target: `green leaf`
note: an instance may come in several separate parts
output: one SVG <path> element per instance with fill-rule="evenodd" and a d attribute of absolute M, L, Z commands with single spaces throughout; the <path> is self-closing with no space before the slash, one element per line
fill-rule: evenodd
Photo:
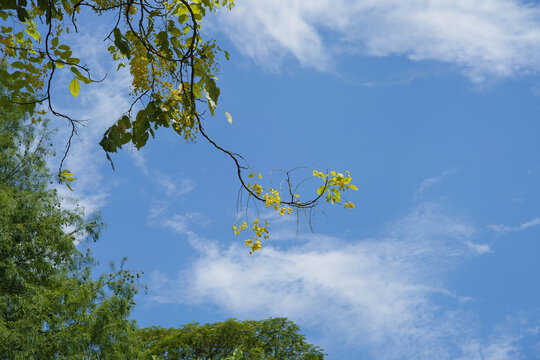
<path fill-rule="evenodd" d="M 62 53 L 61 53 L 60 57 L 65 60 L 66 60 L 71 57 L 72 53 L 72 51 L 71 50 L 67 50 Z"/>
<path fill-rule="evenodd" d="M 114 145 L 116 145 L 116 147 L 121 147 L 121 135 L 117 125 L 112 125 L 109 132 L 108 138 L 113 141 Z"/>
<path fill-rule="evenodd" d="M 158 42 L 158 46 L 163 50 L 169 49 L 168 36 L 166 31 L 162 31 L 158 33 L 157 38 Z"/>
<path fill-rule="evenodd" d="M 57 61 L 55 61 L 56 66 L 61 69 L 62 68 L 63 68 L 65 64 L 61 62 Z"/>
<path fill-rule="evenodd" d="M 54 37 L 51 41 L 52 46 L 54 47 L 58 46 L 59 41 L 58 37 Z"/>
<path fill-rule="evenodd" d="M 127 129 L 131 128 L 131 124 L 130 119 L 127 115 L 124 115 L 119 121 L 125 129 Z"/>
<path fill-rule="evenodd" d="M 74 97 L 77 97 L 79 93 L 80 89 L 80 85 L 79 81 L 75 78 L 70 82 L 69 87 L 69 89 L 71 93 Z"/>
<path fill-rule="evenodd" d="M 132 136 L 132 134 L 128 132 L 129 133 L 125 133 L 121 138 L 120 141 L 122 145 L 126 144 L 131 140 Z"/>
<path fill-rule="evenodd" d="M 80 59 L 76 58 L 68 58 L 66 62 L 71 65 L 77 65 L 80 61 Z"/>
<path fill-rule="evenodd" d="M 30 18 L 30 16 L 27 11 L 24 7 L 17 6 L 16 10 L 18 18 L 21 22 L 25 22 L 26 20 Z"/>
<path fill-rule="evenodd" d="M 187 22 L 189 18 L 188 17 L 186 14 L 183 14 L 178 17 L 178 19 L 179 23 L 183 24 Z"/>
<path fill-rule="evenodd" d="M 318 196 L 319 195 L 322 195 L 326 190 L 327 188 L 326 184 L 321 186 L 320 186 L 317 191 Z"/>
<path fill-rule="evenodd" d="M 113 32 L 115 38 L 114 42 L 115 46 L 119 49 L 121 53 L 127 57 L 129 59 L 131 56 L 131 50 L 129 44 L 124 38 L 121 32 L 118 28 L 115 28 Z"/>
<path fill-rule="evenodd" d="M 183 15 L 188 13 L 187 7 L 183 4 L 180 4 L 174 9 L 173 14 L 174 15 Z"/>
<path fill-rule="evenodd" d="M 71 66 L 70 70 L 75 74 L 77 79 L 85 83 L 85 84 L 89 84 L 93 82 L 93 81 L 89 79 L 85 76 L 83 75 L 82 74 L 76 66 Z"/>
<path fill-rule="evenodd" d="M 211 99 L 217 104 L 219 95 L 220 95 L 220 90 L 217 86 L 213 78 L 209 77 L 207 77 L 205 82 L 206 86 L 206 89 Z"/>
<path fill-rule="evenodd" d="M 171 27 L 169 31 L 173 36 L 180 37 L 183 35 L 182 31 L 176 27 Z"/>
<path fill-rule="evenodd" d="M 26 23 L 25 24 L 26 27 L 24 31 L 37 41 L 40 42 L 41 42 L 41 37 L 40 33 L 36 30 L 36 24 L 30 21 Z"/>
<path fill-rule="evenodd" d="M 106 157 L 109 161 L 111 165 L 113 171 L 115 171 L 114 164 L 111 157 L 110 156 L 108 152 L 106 152 Z"/>
<path fill-rule="evenodd" d="M 24 64 L 23 63 L 19 61 L 14 61 L 16 62 L 11 63 L 11 67 L 15 68 L 22 69 L 24 68 Z"/>

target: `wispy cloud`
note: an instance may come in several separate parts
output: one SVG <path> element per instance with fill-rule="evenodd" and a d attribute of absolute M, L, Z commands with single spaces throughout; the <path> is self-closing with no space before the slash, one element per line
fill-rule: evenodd
<path fill-rule="evenodd" d="M 184 215 L 178 214 L 164 220 L 161 225 L 165 227 L 169 228 L 180 234 L 188 234 L 188 235 L 192 233 L 191 227 L 194 225 L 199 227 L 208 225 L 212 222 L 209 218 L 200 213 L 196 212 L 186 212 Z"/>
<path fill-rule="evenodd" d="M 540 225 L 540 216 L 529 221 L 513 227 L 500 224 L 498 225 L 493 225 L 495 224 L 488 225 L 488 228 L 494 231 L 499 232 L 512 232 L 525 230 L 531 227 L 535 226 Z"/>
<path fill-rule="evenodd" d="M 312 327 L 324 329 L 340 342 L 370 347 L 379 358 L 390 358 L 399 352 L 400 358 L 431 359 L 444 357 L 448 340 L 466 335 L 465 320 L 459 318 L 456 311 L 460 303 L 459 298 L 444 288 L 444 277 L 448 270 L 468 258 L 479 254 L 468 245 L 476 229 L 467 222 L 447 215 L 442 208 L 432 202 L 416 207 L 408 216 L 390 225 L 375 239 L 348 241 L 329 236 L 307 235 L 299 242 L 294 238 L 295 246 L 287 247 L 283 242 L 273 243 L 284 247 L 266 245 L 262 252 L 251 257 L 243 246 L 237 245 L 222 247 L 217 242 L 200 238 L 186 226 L 187 218 L 174 218 L 166 225 L 187 236 L 200 254 L 191 267 L 172 279 L 158 272 L 153 273 L 157 285 L 151 288 L 151 300 L 158 302 L 173 302 L 197 304 L 212 304 L 235 316 L 263 317 L 268 316 L 286 316 Z M 441 296 L 456 303 L 451 311 L 441 311 L 435 299 Z"/>
<path fill-rule="evenodd" d="M 183 178 L 179 184 L 173 180 L 169 175 L 161 174 L 158 181 L 166 195 L 171 196 L 180 196 L 188 193 L 192 191 L 195 187 L 195 183 L 192 179 Z"/>
<path fill-rule="evenodd" d="M 440 182 L 450 175 L 454 174 L 457 170 L 457 168 L 451 168 L 451 169 L 443 171 L 440 176 L 425 179 L 420 185 L 418 189 L 414 194 L 414 198 L 418 197 L 428 189 L 434 185 Z"/>
<path fill-rule="evenodd" d="M 64 167 L 75 174 L 77 180 L 72 186 L 75 192 L 71 192 L 64 186 L 58 186 L 58 190 L 62 196 L 67 197 L 75 196 L 88 214 L 105 206 L 111 190 L 119 180 L 114 180 L 115 177 L 98 143 L 106 129 L 129 107 L 129 97 L 127 91 L 123 92 L 118 89 L 128 89 L 130 81 L 130 74 L 124 71 L 109 73 L 106 81 L 82 86 L 80 94 L 76 99 L 70 97 L 64 98 L 59 95 L 55 98 L 57 110 L 68 114 L 75 119 L 85 119 L 84 126 L 79 127 L 77 135 L 73 140 Z M 74 52 L 81 55 L 93 70 L 94 78 L 104 77 L 104 58 L 109 58 L 108 54 L 98 51 L 104 47 L 101 40 L 89 35 L 82 35 L 73 45 Z M 57 153 L 63 155 L 64 151 L 64 146 L 71 130 L 66 121 L 58 118 L 55 123 L 60 129 L 55 138 L 55 142 L 58 147 Z M 60 94 L 66 94 L 64 85 L 69 83 L 70 75 L 64 71 L 59 73 L 55 90 Z M 51 168 L 56 168 L 60 160 L 58 157 L 50 161 Z"/>
<path fill-rule="evenodd" d="M 480 244 L 469 242 L 465 242 L 465 246 L 466 245 L 472 250 L 478 253 L 479 254 L 484 254 L 492 252 L 492 251 L 489 245 L 487 244 Z"/>
<path fill-rule="evenodd" d="M 306 0 L 279 0 L 269 1 L 245 0 L 237 3 L 232 12 L 222 12 L 221 25 L 236 46 L 260 65 L 278 71 L 285 57 L 294 57 L 304 66 L 327 71 L 334 66 L 340 54 L 353 52 L 371 56 L 403 55 L 414 61 L 434 60 L 459 66 L 472 81 L 481 82 L 487 79 L 509 77 L 523 72 L 538 71 L 540 66 L 540 9 L 535 3 L 515 0 L 492 0 L 488 1 L 402 0 L 320 0 L 315 2 Z"/>
<path fill-rule="evenodd" d="M 462 344 L 462 355 L 455 360 L 506 360 L 527 359 L 532 358 L 531 355 L 535 354 L 534 358 L 538 358 L 539 353 L 536 348 L 538 343 L 539 327 L 538 311 L 526 313 L 522 312 L 508 315 L 502 323 L 497 324 L 491 332 L 484 336 L 471 338 L 466 341 Z"/>
<path fill-rule="evenodd" d="M 520 338 L 512 334 L 504 334 L 491 338 L 486 342 L 482 342 L 477 340 L 469 341 L 462 347 L 463 355 L 456 360 L 510 360 L 521 359 L 520 348 L 517 342 Z"/>

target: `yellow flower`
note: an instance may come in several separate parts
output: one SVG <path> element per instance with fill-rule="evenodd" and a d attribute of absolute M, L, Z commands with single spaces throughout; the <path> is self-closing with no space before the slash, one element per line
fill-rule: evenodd
<path fill-rule="evenodd" d="M 258 184 L 254 184 L 252 185 L 248 184 L 248 185 L 251 189 L 257 196 L 260 196 L 263 190 L 262 186 L 261 186 Z"/>
<path fill-rule="evenodd" d="M 265 201 L 265 205 L 267 208 L 271 206 L 276 210 L 279 210 L 281 200 L 278 191 L 273 189 L 271 189 L 268 193 L 263 196 L 263 198 Z"/>
<path fill-rule="evenodd" d="M 319 177 L 324 180 L 325 180 L 328 175 L 329 174 L 324 174 L 323 172 L 319 172 L 315 170 L 313 170 L 313 176 L 315 177 Z"/>
<path fill-rule="evenodd" d="M 355 208 L 355 206 L 352 202 L 348 201 L 350 202 L 345 203 L 344 206 L 346 208 L 351 209 Z"/>

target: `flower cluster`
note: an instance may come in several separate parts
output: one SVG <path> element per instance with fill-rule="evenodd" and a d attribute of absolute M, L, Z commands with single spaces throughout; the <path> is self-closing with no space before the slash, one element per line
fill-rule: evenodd
<path fill-rule="evenodd" d="M 233 224 L 232 229 L 235 235 L 239 235 L 241 231 L 246 230 L 248 225 L 247 225 L 246 221 L 242 221 L 244 222 L 239 226 L 237 228 L 236 224 Z"/>
<path fill-rule="evenodd" d="M 263 190 L 262 186 L 256 183 L 252 184 L 248 184 L 248 187 L 258 196 L 260 196 L 261 195 Z"/>
<path fill-rule="evenodd" d="M 251 248 L 250 254 L 262 248 L 261 238 L 268 239 L 269 237 L 269 232 L 267 227 L 269 222 L 265 221 L 265 225 L 260 225 L 260 219 L 256 218 L 252 223 L 252 229 L 254 233 L 253 237 L 251 239 L 245 240 L 245 245 Z M 239 235 L 241 231 L 247 229 L 247 224 L 245 220 L 238 228 L 235 223 L 233 226 L 233 230 L 236 235 Z"/>
<path fill-rule="evenodd" d="M 326 201 L 333 204 L 337 203 L 341 203 L 341 199 L 342 197 L 341 192 L 348 190 L 359 190 L 355 185 L 351 184 L 352 177 L 348 170 L 346 171 L 347 175 L 346 176 L 342 173 L 337 173 L 334 171 L 327 173 L 320 172 L 316 170 L 313 170 L 313 176 L 320 178 L 324 181 L 324 184 L 319 187 L 317 191 L 319 197 L 326 193 Z M 344 204 L 344 208 L 352 209 L 356 206 L 351 202 L 349 201 Z"/>
<path fill-rule="evenodd" d="M 265 204 L 266 208 L 270 207 L 271 206 L 277 211 L 279 211 L 280 207 L 281 200 L 280 196 L 279 191 L 272 189 L 270 189 L 268 193 L 263 196 L 264 201 L 265 199 Z"/>
<path fill-rule="evenodd" d="M 326 201 L 333 204 L 342 202 L 342 192 L 349 190 L 359 190 L 356 186 L 351 184 L 352 178 L 349 172 L 345 171 L 346 175 L 332 171 L 329 173 L 323 173 L 313 169 L 313 176 L 321 179 L 325 183 L 316 190 L 320 198 L 326 194 Z M 279 190 L 271 188 L 264 194 L 265 189 L 260 185 L 256 183 L 248 183 L 247 186 L 251 194 L 263 200 L 266 208 L 273 208 L 281 216 L 292 213 L 293 209 L 290 206 L 301 208 L 305 205 L 299 200 L 300 195 L 291 193 L 292 200 L 288 201 L 283 201 Z M 264 225 L 260 225 L 260 219 L 256 218 L 252 223 L 252 229 L 253 234 L 251 238 L 245 241 L 245 245 L 251 249 L 250 254 L 262 248 L 261 239 L 269 239 L 268 223 L 266 220 Z M 247 222 L 243 221 L 241 225 L 234 224 L 232 228 L 235 235 L 239 235 L 240 233 L 248 228 Z M 356 207 L 352 202 L 347 201 L 342 205 L 347 209 L 352 209 Z M 263 179 L 260 173 L 256 174 L 252 171 L 247 177 Z"/>
<path fill-rule="evenodd" d="M 281 207 L 279 210 L 279 215 L 282 216 L 286 214 L 284 213 L 291 214 L 293 212 L 292 208 L 288 207 Z"/>

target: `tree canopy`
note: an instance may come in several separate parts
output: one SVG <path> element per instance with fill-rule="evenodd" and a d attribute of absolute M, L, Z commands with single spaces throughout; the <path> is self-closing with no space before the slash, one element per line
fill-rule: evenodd
<path fill-rule="evenodd" d="M 299 329 L 297 325 L 284 318 L 271 318 L 259 321 L 240 321 L 233 319 L 217 323 L 200 325 L 196 323 L 187 324 L 179 328 L 170 328 L 150 327 L 139 330 L 138 335 L 145 346 L 144 359 L 183 360 L 225 360 L 231 357 L 237 359 L 270 360 L 317 360 L 325 358 L 321 349 L 306 342 L 304 336 L 298 333 Z"/>
<path fill-rule="evenodd" d="M 45 156 L 51 152 L 46 126 L 40 134 L 36 134 L 36 128 L 23 125 L 19 112 L 4 110 L 0 115 L 0 280 L 0 358 L 14 360 L 21 359 L 135 359 L 140 349 L 140 345 L 134 336 L 135 322 L 128 320 L 137 286 L 130 281 L 139 275 L 120 269 L 93 279 L 90 273 L 95 263 L 89 252 L 80 252 L 73 243 L 76 238 L 80 241 L 96 240 L 99 233 L 100 222 L 98 218 L 86 219 L 81 208 L 70 210 L 61 207 L 61 200 L 55 191 L 48 188 L 51 175 L 45 164 Z"/>

